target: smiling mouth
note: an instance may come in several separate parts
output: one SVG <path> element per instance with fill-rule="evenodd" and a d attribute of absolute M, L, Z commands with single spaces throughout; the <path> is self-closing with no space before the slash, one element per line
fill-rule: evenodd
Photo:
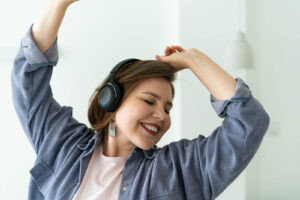
<path fill-rule="evenodd" d="M 156 136 L 158 134 L 159 128 L 152 126 L 146 125 L 148 124 L 141 123 L 141 125 L 146 131 L 148 133 L 154 136 Z"/>

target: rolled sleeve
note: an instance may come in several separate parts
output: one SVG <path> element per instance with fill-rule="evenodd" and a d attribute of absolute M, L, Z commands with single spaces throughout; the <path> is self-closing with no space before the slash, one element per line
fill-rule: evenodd
<path fill-rule="evenodd" d="M 244 99 L 248 99 L 251 95 L 251 92 L 249 87 L 241 78 L 237 77 L 235 80 L 237 81 L 235 91 L 233 96 L 230 100 L 226 100 L 220 101 L 216 100 L 211 94 L 210 96 L 210 100 L 213 107 L 215 111 L 219 117 L 224 118 L 225 116 L 225 110 L 229 103 L 234 102 L 241 102 L 246 100 Z"/>
<path fill-rule="evenodd" d="M 23 49 L 24 55 L 31 66 L 32 67 L 32 71 L 36 70 L 36 68 L 49 65 L 54 66 L 57 64 L 58 60 L 58 53 L 57 38 L 55 41 L 48 50 L 44 53 L 39 49 L 34 40 L 32 34 L 32 26 L 31 26 L 25 35 L 21 42 L 21 48 Z"/>
<path fill-rule="evenodd" d="M 54 121 L 52 118 L 57 119 L 61 116 L 65 116 L 69 111 L 58 104 L 53 97 L 52 90 L 50 84 L 50 82 L 53 70 L 53 66 L 57 64 L 58 60 L 57 39 L 44 54 L 37 46 L 32 35 L 32 27 L 31 25 L 21 42 L 21 46 L 15 58 L 13 68 L 11 74 L 12 96 L 16 112 L 25 132 L 37 153 L 48 132 L 53 127 Z M 57 113 L 61 114 L 59 117 Z"/>

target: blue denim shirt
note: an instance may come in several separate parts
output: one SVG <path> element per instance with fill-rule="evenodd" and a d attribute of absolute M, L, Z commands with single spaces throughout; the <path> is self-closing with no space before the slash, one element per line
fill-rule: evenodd
<path fill-rule="evenodd" d="M 269 125 L 269 117 L 262 106 L 252 95 L 249 88 L 242 79 L 236 78 L 237 83 L 234 95 L 230 100 L 217 101 L 211 96 L 211 103 L 218 116 L 224 119 L 221 126 L 217 127 L 207 138 L 201 135 L 192 140 L 182 139 L 160 148 L 154 147 L 149 150 L 143 150 L 137 147 L 133 147 L 124 167 L 119 196 L 119 200 L 180 200 L 187 199 L 191 200 L 214 199 L 242 172 L 253 157 L 258 148 Z M 25 133 L 37 155 L 35 164 L 30 171 L 31 175 L 28 200 L 71 200 L 79 187 L 89 163 L 93 151 L 103 140 L 103 132 L 101 131 L 95 133 L 84 124 L 78 122 L 72 116 L 72 108 L 60 105 L 53 97 L 52 91 L 49 83 L 53 69 L 58 60 L 57 40 L 45 54 L 40 51 L 33 40 L 30 28 L 21 42 L 21 46 L 15 59 L 12 74 L 12 90 L 14 106 Z"/>

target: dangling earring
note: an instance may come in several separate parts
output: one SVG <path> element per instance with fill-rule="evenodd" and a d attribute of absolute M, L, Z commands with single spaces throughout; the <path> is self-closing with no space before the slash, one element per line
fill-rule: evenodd
<path fill-rule="evenodd" d="M 115 125 L 111 124 L 115 121 L 111 119 L 109 123 L 108 134 L 109 136 L 114 137 L 115 137 L 115 127 L 116 129 Z"/>

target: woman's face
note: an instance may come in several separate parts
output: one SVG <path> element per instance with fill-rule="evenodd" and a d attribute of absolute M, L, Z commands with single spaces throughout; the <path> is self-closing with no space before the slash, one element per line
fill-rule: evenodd
<path fill-rule="evenodd" d="M 171 124 L 171 121 L 169 113 L 172 106 L 172 90 L 169 82 L 161 78 L 150 78 L 142 81 L 128 96 L 122 103 L 116 112 L 115 119 L 116 131 L 116 135 L 121 137 L 124 141 L 123 142 L 134 145 L 142 149 L 147 150 L 153 147 L 160 139 L 169 128 Z"/>

